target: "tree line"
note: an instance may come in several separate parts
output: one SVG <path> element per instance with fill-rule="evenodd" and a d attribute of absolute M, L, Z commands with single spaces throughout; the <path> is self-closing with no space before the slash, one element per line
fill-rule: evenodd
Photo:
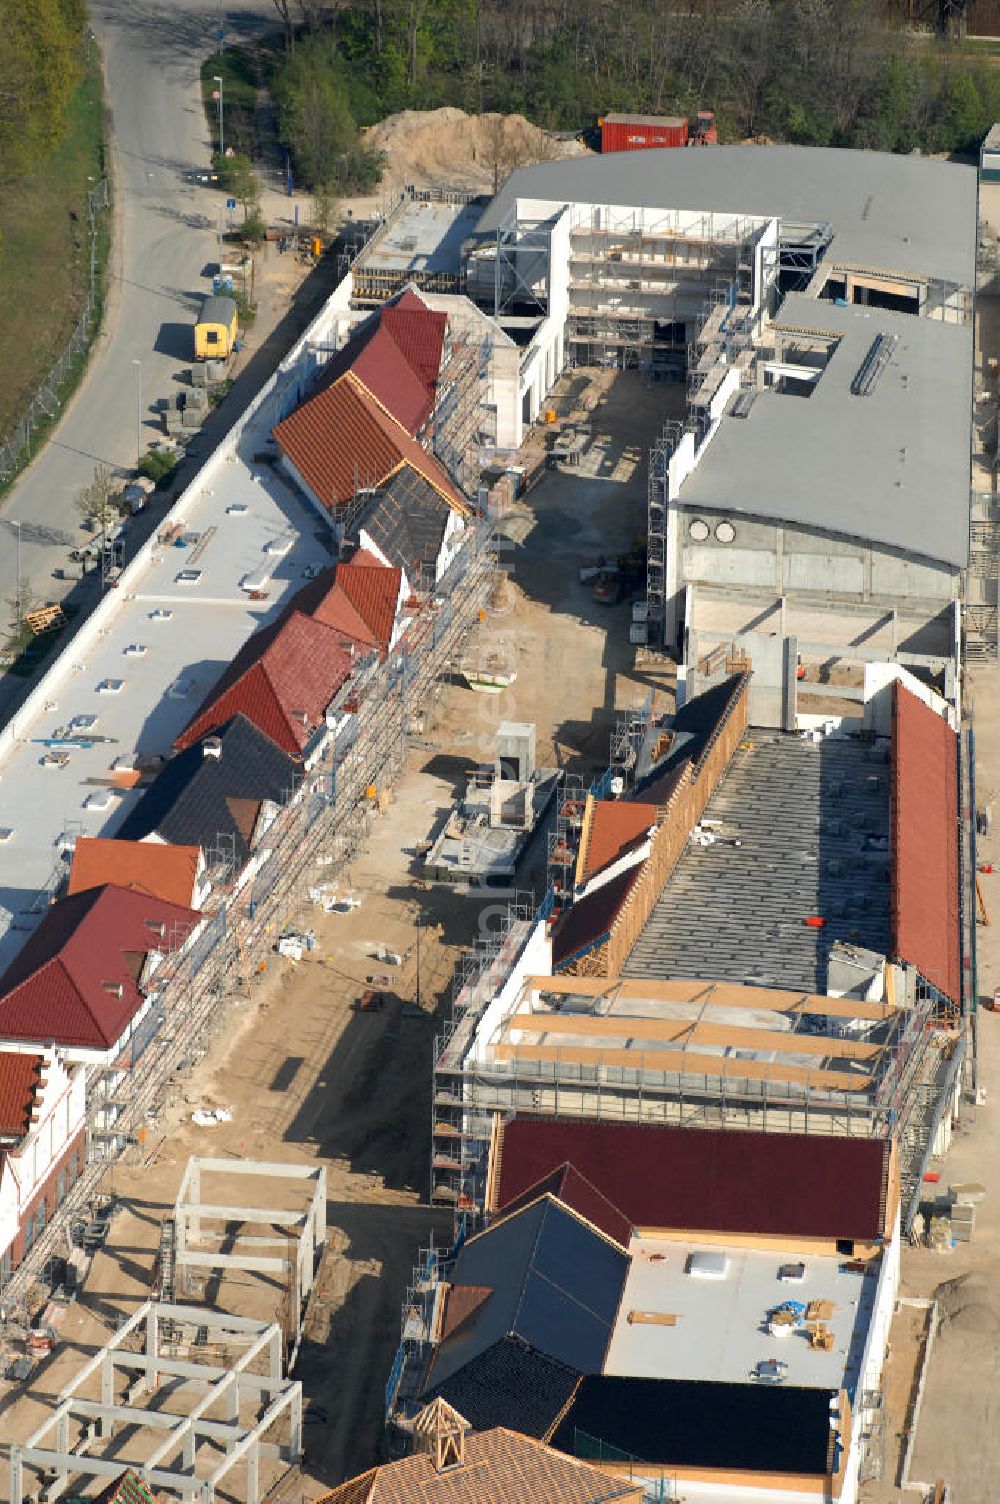
<path fill-rule="evenodd" d="M 81 76 L 83 42 L 86 28 L 86 0 L 8 0 L 0 5 L 0 183 L 9 183 L 28 173 L 58 145 L 64 133 L 66 110 Z"/>
<path fill-rule="evenodd" d="M 283 50 L 274 67 L 272 87 L 280 107 L 282 132 L 307 180 L 329 178 L 329 162 L 347 163 L 357 148 L 357 129 L 403 108 L 428 109 L 451 103 L 471 111 L 521 112 L 546 128 L 578 132 L 593 128 L 599 116 L 613 110 L 689 116 L 699 109 L 714 109 L 724 142 L 757 137 L 811 145 L 865 147 L 893 151 L 964 152 L 974 150 L 1000 112 L 1000 72 L 931 23 L 920 30 L 900 24 L 897 6 L 868 0 L 604 0 L 272 0 L 282 24 Z M 934 24 L 936 8 L 917 7 Z"/>

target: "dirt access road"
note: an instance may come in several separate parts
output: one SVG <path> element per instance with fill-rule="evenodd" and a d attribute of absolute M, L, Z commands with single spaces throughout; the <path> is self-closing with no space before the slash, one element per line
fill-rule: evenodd
<path fill-rule="evenodd" d="M 307 1399 L 306 1462 L 280 1495 L 297 1503 L 371 1464 L 379 1452 L 385 1384 L 399 1335 L 400 1307 L 419 1247 L 448 1240 L 452 1219 L 427 1207 L 432 1051 L 457 959 L 506 902 L 503 895 L 474 896 L 421 884 L 412 848 L 436 829 L 470 768 L 490 758 L 498 718 L 535 720 L 538 761 L 592 774 L 604 769 L 616 711 L 643 701 L 654 680 L 635 668 L 627 637 L 628 604 L 602 607 L 575 578 L 582 558 L 626 546 L 645 519 L 645 449 L 664 419 L 668 397 L 631 376 L 596 375 L 588 390 L 579 372 L 563 382 L 555 404 L 567 412 L 585 399 L 595 402 L 593 463 L 581 473 L 547 472 L 504 522 L 509 544 L 500 554 L 509 575 L 504 611 L 483 625 L 484 635 L 503 634 L 518 663 L 518 680 L 502 697 L 477 696 L 456 681 L 445 685 L 388 811 L 375 824 L 368 849 L 343 876 L 343 889 L 362 901 L 351 913 L 327 916 L 318 907 L 303 917 L 317 931 L 318 947 L 297 965 L 274 956 L 244 998 L 220 1010 L 216 1036 L 149 1131 L 142 1164 L 115 1167 L 107 1179 L 121 1201 L 107 1249 L 96 1257 L 83 1296 L 69 1312 L 63 1342 L 24 1395 L 19 1385 L 0 1384 L 0 1424 L 5 1441 L 23 1437 L 41 1418 L 76 1366 L 147 1294 L 160 1221 L 173 1203 L 189 1153 L 208 1153 L 271 1160 L 319 1160 L 327 1166 L 329 1215 L 337 1256 L 318 1299 L 297 1367 Z M 218 1303 L 240 1313 L 270 1317 L 281 1293 L 254 1277 L 224 1282 Z M 384 1012 L 359 1012 L 354 1005 L 369 976 L 385 967 L 372 959 L 379 941 L 402 956 L 392 975 L 392 999 Z M 226 1106 L 233 1119 L 214 1128 L 197 1128 L 190 1113 L 200 1106 Z M 530 440 L 525 462 L 538 464 L 545 435 Z M 543 838 L 528 863 L 537 879 Z"/>

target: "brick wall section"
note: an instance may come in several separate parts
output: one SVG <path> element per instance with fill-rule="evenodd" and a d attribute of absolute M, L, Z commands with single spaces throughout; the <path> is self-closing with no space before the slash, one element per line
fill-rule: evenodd
<path fill-rule="evenodd" d="M 607 946 L 602 948 L 603 974 L 609 976 L 619 975 L 686 845 L 691 832 L 703 813 L 746 731 L 748 723 L 748 689 L 751 675 L 747 672 L 738 679 L 716 730 L 697 763 L 689 766 L 682 781 L 674 791 L 665 807 L 662 820 L 652 839 L 651 851 L 640 876 L 615 919 Z"/>
<path fill-rule="evenodd" d="M 62 1154 L 53 1164 L 46 1178 L 36 1189 L 26 1211 L 22 1216 L 19 1231 L 10 1248 L 11 1267 L 16 1268 L 25 1255 L 24 1228 L 29 1218 L 34 1218 L 40 1203 L 44 1200 L 46 1208 L 46 1226 L 51 1219 L 59 1204 L 57 1197 L 59 1175 L 63 1168 L 67 1169 L 65 1191 L 76 1180 L 85 1163 L 85 1151 L 86 1129 L 81 1127 L 79 1132 L 64 1149 Z M 71 1160 L 75 1160 L 75 1171 L 70 1179 L 69 1165 Z"/>

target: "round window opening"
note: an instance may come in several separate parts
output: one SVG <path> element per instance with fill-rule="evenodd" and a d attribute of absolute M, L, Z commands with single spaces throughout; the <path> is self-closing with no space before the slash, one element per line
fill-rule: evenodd
<path fill-rule="evenodd" d="M 694 540 L 700 542 L 708 539 L 710 532 L 709 526 L 704 520 L 696 518 L 691 523 L 689 529 L 690 537 Z"/>
<path fill-rule="evenodd" d="M 733 524 L 727 520 L 723 520 L 718 523 L 715 529 L 715 539 L 721 543 L 727 544 L 734 541 L 736 534 Z"/>

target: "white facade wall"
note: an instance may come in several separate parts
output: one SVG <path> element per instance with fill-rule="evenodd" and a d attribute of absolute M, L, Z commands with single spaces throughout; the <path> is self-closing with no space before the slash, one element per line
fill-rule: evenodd
<path fill-rule="evenodd" d="M 0 1172 L 0 1259 L 10 1249 L 21 1227 L 24 1213 L 60 1158 L 85 1125 L 85 1068 L 81 1065 L 66 1065 L 53 1050 L 46 1052 L 45 1079 L 38 1104 L 38 1120 L 19 1145 L 5 1151 Z"/>

